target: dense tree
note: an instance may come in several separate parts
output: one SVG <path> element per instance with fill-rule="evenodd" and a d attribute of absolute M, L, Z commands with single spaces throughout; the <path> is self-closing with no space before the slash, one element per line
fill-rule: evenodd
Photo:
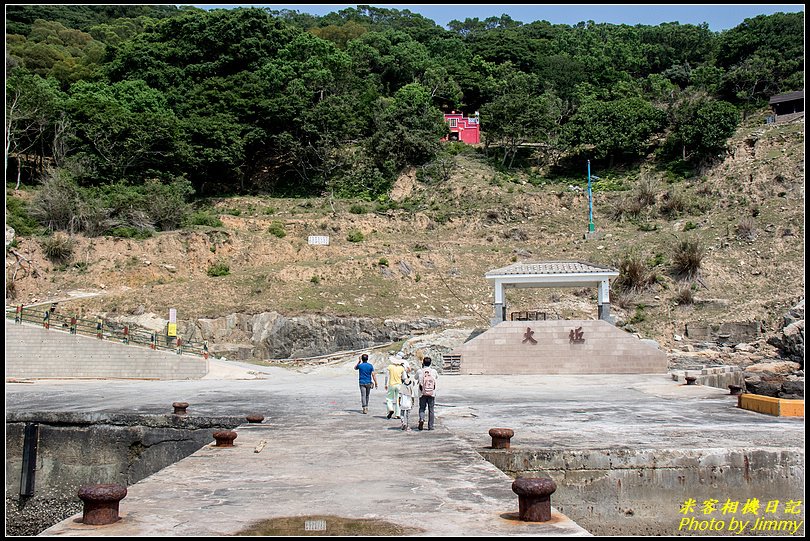
<path fill-rule="evenodd" d="M 520 145 L 531 142 L 537 165 L 566 164 L 563 156 L 632 161 L 659 147 L 667 134 L 663 156 L 678 155 L 697 162 L 715 153 L 736 124 L 738 109 L 745 113 L 764 105 L 769 95 L 803 88 L 803 13 L 755 17 L 730 30 L 713 34 L 705 24 L 618 25 L 588 21 L 571 26 L 541 21 L 522 23 L 507 16 L 450 21 L 449 30 L 412 11 L 360 5 L 318 17 L 297 11 L 248 8 L 206 10 L 185 6 L 10 6 L 7 10 L 7 177 L 10 156 L 44 171 L 47 165 L 69 167 L 82 186 L 144 186 L 154 180 L 188 194 L 230 193 L 258 190 L 281 194 L 327 193 L 371 197 L 383 191 L 401 169 L 432 162 L 445 129 L 441 111 L 481 112 L 484 141 L 504 166 L 514 166 Z"/>

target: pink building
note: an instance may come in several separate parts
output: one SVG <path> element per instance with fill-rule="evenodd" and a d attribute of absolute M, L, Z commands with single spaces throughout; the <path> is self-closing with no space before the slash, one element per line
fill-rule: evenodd
<path fill-rule="evenodd" d="M 449 125 L 450 133 L 448 137 L 441 140 L 460 141 L 469 144 L 480 144 L 479 115 L 477 111 L 474 117 L 464 117 L 462 113 L 458 113 L 454 110 L 449 114 L 445 114 L 444 116 Z"/>

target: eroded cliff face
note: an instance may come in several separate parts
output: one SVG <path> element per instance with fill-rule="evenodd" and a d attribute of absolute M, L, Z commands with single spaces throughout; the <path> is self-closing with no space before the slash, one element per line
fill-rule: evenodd
<path fill-rule="evenodd" d="M 408 320 L 404 319 L 383 319 L 318 315 L 285 316 L 275 311 L 253 314 L 234 313 L 221 318 L 178 321 L 178 334 L 186 339 L 198 342 L 207 341 L 211 354 L 237 360 L 258 359 L 284 359 L 319 356 L 337 352 L 367 348 L 406 339 L 415 334 L 437 328 L 447 324 L 447 320 L 429 317 Z M 119 317 L 118 322 L 139 325 L 153 331 L 164 331 L 167 321 L 148 314 L 137 318 Z"/>

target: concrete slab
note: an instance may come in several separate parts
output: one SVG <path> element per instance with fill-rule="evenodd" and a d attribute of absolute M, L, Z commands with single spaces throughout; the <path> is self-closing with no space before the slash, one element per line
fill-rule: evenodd
<path fill-rule="evenodd" d="M 491 446 L 490 427 L 513 428 L 512 449 L 657 449 L 746 448 L 779 449 L 804 447 L 804 419 L 769 416 L 736 408 L 737 398 L 722 389 L 678 384 L 668 376 L 471 376 L 441 375 L 437 385 L 437 430 L 406 433 L 398 430 L 398 420 L 386 420 L 383 389 L 373 391 L 369 415 L 362 415 L 353 361 L 302 371 L 229 362 L 226 370 L 216 370 L 232 379 L 192 381 L 39 381 L 6 385 L 6 411 L 47 411 L 169 413 L 173 401 L 188 401 L 190 415 L 242 415 L 256 412 L 265 416 L 264 424 L 240 427 L 235 449 L 202 448 L 198 453 L 129 487 L 129 495 L 121 503 L 122 522 L 92 529 L 69 519 L 47 530 L 43 535 L 231 535 L 256 520 L 293 515 L 335 515 L 352 518 L 374 518 L 423 529 L 419 535 L 588 535 L 583 529 L 561 516 L 556 524 L 525 524 L 510 519 L 517 510 L 517 498 L 511 491 L 511 479 L 481 458 L 477 451 Z M 259 454 L 253 451 L 262 440 L 268 443 Z"/>

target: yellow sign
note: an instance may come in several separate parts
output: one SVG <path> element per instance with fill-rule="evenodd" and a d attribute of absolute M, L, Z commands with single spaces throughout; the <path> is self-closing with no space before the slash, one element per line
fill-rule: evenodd
<path fill-rule="evenodd" d="M 175 323 L 169 323 L 168 325 L 168 329 L 167 336 L 174 337 L 178 336 L 177 335 L 177 324 Z"/>

